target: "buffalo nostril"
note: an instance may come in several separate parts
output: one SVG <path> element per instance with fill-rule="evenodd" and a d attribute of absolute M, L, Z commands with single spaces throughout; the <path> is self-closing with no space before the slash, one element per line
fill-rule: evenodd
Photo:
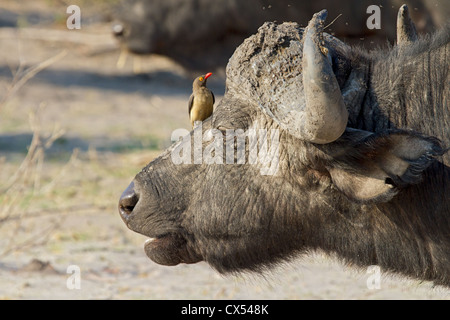
<path fill-rule="evenodd" d="M 134 208 L 138 202 L 139 198 L 134 189 L 134 182 L 132 182 L 122 194 L 119 201 L 119 211 L 123 219 L 127 218 L 127 216 L 131 214 Z"/>

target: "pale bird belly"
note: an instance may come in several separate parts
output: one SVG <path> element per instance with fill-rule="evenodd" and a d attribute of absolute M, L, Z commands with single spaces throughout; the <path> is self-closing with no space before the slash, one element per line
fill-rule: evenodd
<path fill-rule="evenodd" d="M 211 95 L 207 96 L 203 95 L 202 96 L 194 98 L 193 106 L 190 113 L 192 122 L 195 121 L 202 121 L 209 117 L 213 111 L 213 100 Z"/>

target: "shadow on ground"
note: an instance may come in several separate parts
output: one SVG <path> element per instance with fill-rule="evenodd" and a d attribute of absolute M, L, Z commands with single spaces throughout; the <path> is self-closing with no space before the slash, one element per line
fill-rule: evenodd
<path fill-rule="evenodd" d="M 82 152 L 86 152 L 93 150 L 100 152 L 125 153 L 136 151 L 141 151 L 162 150 L 170 145 L 170 141 L 164 141 L 152 136 L 123 138 L 124 139 L 112 139 L 106 136 L 98 136 L 85 139 L 78 137 L 63 136 L 54 141 L 52 145 L 45 152 L 48 159 L 65 162 L 76 149 Z M 0 157 L 4 157 L 8 160 L 26 155 L 34 134 L 30 133 L 10 134 L 6 134 L 0 135 Z"/>
<path fill-rule="evenodd" d="M 150 95 L 149 86 L 156 86 L 164 88 L 165 92 L 159 92 L 162 94 L 166 93 L 171 95 L 184 94 L 189 91 L 192 85 L 192 80 L 178 74 L 167 71 L 158 71 L 140 74 L 124 74 L 120 75 L 114 74 L 109 75 L 91 71 L 80 70 L 54 69 L 41 70 L 30 82 L 38 81 L 57 87 L 88 87 L 94 89 L 109 91 L 110 90 L 123 93 L 131 93 L 138 92 L 145 95 Z M 4 65 L 0 67 L 0 77 L 5 78 L 7 82 L 11 82 L 13 78 L 10 66 Z M 24 66 L 24 70 L 29 67 Z"/>

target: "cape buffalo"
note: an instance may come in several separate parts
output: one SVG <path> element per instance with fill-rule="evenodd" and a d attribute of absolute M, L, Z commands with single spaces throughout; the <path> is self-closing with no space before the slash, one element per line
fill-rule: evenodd
<path fill-rule="evenodd" d="M 211 116 L 144 168 L 122 194 L 119 204 L 120 215 L 129 228 L 150 238 L 145 245 L 145 253 L 156 263 L 167 265 L 205 261 L 221 273 L 253 271 L 261 272 L 299 255 L 318 250 L 342 259 L 346 264 L 358 267 L 378 265 L 382 270 L 450 286 L 450 159 L 446 147 L 450 144 L 448 99 L 449 95 L 449 57 L 450 25 L 432 36 L 418 37 L 405 5 L 397 16 L 397 46 L 369 53 L 353 48 L 323 32 L 327 10 L 316 13 L 305 29 L 294 23 L 266 23 L 236 49 L 227 66 L 226 93 Z"/>
<path fill-rule="evenodd" d="M 167 55 L 187 67 L 197 69 L 224 68 L 235 49 L 244 39 L 255 33 L 265 21 L 292 21 L 307 22 L 312 14 L 327 6 L 331 19 L 341 16 L 324 30 L 352 42 L 364 43 L 368 46 L 372 43 L 384 43 L 388 40 L 393 41 L 395 37 L 395 25 L 389 22 L 395 20 L 396 11 L 401 4 L 398 0 L 380 0 L 375 3 L 381 10 L 380 22 L 383 33 L 376 29 L 369 29 L 366 24 L 371 12 L 368 8 L 375 2 L 368 0 L 358 0 L 349 5 L 344 5 L 339 2 L 327 0 L 303 1 L 279 0 L 275 1 L 261 0 L 150 0 L 123 0 L 116 9 L 113 33 L 122 45 L 130 51 L 139 54 L 148 54 L 153 53 Z M 419 33 L 429 32 L 439 26 L 448 16 L 450 7 L 447 0 L 408 0 L 408 5 L 414 9 L 412 13 L 416 19 Z"/>

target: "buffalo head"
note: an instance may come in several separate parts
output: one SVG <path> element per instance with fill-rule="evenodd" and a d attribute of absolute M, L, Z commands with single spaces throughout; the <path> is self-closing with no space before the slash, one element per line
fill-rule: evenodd
<path fill-rule="evenodd" d="M 448 63 L 442 53 L 448 52 L 448 33 L 416 41 L 406 7 L 402 7 L 398 22 L 402 45 L 380 53 L 369 54 L 350 47 L 323 31 L 326 10 L 315 14 L 305 30 L 294 23 L 266 23 L 236 50 L 227 67 L 226 93 L 211 116 L 146 166 L 135 178 L 120 199 L 119 212 L 129 228 L 150 238 L 145 245 L 145 253 L 156 263 L 167 265 L 205 261 L 220 272 L 260 271 L 302 253 L 320 249 L 357 266 L 379 265 L 387 270 L 446 284 L 450 283 L 450 241 L 448 236 L 450 222 L 448 158 L 439 158 L 445 151 L 436 136 L 448 143 Z"/>

